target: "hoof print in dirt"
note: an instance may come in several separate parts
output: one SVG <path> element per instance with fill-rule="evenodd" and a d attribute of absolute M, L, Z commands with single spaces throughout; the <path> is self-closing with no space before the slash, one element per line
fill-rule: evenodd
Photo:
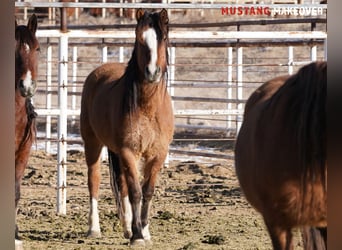
<path fill-rule="evenodd" d="M 174 218 L 174 216 L 171 212 L 167 211 L 159 211 L 157 212 L 158 214 L 158 218 L 164 220 L 169 220 Z"/>
<path fill-rule="evenodd" d="M 192 250 L 197 249 L 197 248 L 194 243 L 191 242 L 187 244 L 181 248 L 177 249 L 180 250 Z"/>
<path fill-rule="evenodd" d="M 204 238 L 205 238 L 202 242 L 202 243 L 211 244 L 215 244 L 219 245 L 224 244 L 224 240 L 225 241 L 223 236 L 221 235 L 205 235 Z"/>

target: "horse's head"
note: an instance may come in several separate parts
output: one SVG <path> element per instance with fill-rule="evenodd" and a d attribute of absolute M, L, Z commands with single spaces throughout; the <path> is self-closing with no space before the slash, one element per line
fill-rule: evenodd
<path fill-rule="evenodd" d="M 38 40 L 35 35 L 37 28 L 37 17 L 33 14 L 30 18 L 27 25 L 19 25 L 15 21 L 15 38 L 16 42 L 15 53 L 15 90 L 19 89 L 22 96 L 25 97 L 31 97 L 34 95 L 36 88 L 37 75 L 38 67 L 38 54 L 40 49 Z"/>
<path fill-rule="evenodd" d="M 136 14 L 137 23 L 136 30 L 136 39 L 135 46 L 138 66 L 141 75 L 143 75 L 145 80 L 150 83 L 159 82 L 167 70 L 168 58 L 167 48 L 168 44 L 168 15 L 165 9 L 158 13 L 152 13 L 139 9 Z"/>

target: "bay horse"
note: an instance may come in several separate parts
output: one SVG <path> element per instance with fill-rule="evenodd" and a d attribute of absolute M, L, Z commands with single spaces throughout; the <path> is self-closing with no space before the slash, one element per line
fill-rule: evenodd
<path fill-rule="evenodd" d="M 39 43 L 36 37 L 37 23 L 37 17 L 33 14 L 29 19 L 27 25 L 19 25 L 15 21 L 15 39 L 16 43 L 15 48 L 15 207 L 17 211 L 18 202 L 20 198 L 20 190 L 21 182 L 29 157 L 32 144 L 35 139 L 36 133 L 35 119 L 37 115 L 31 102 L 31 97 L 35 94 L 38 71 L 38 56 L 40 48 Z M 15 236 L 18 240 L 18 230 L 16 226 L 16 232 Z"/>
<path fill-rule="evenodd" d="M 156 179 L 167 155 L 169 145 L 172 141 L 174 126 L 171 99 L 167 91 L 166 79 L 168 60 L 168 15 L 165 9 L 158 12 L 149 12 L 138 8 L 136 15 L 135 43 L 131 58 L 127 66 L 117 63 L 108 63 L 98 67 L 88 75 L 84 83 L 81 101 L 80 127 L 84 145 L 86 161 L 88 168 L 88 185 L 90 197 L 89 230 L 88 237 L 97 237 L 101 236 L 99 221 L 98 208 L 100 177 L 100 156 L 102 147 L 107 145 L 109 156 L 112 189 L 117 201 L 118 212 L 124 232 L 124 237 L 130 240 L 130 245 L 145 245 L 145 242 L 150 242 L 149 224 L 148 220 L 152 197 L 154 192 Z M 140 184 L 140 171 L 142 179 Z"/>
<path fill-rule="evenodd" d="M 294 75 L 277 77 L 265 83 L 254 92 L 248 100 L 245 107 L 244 120 L 238 135 L 235 147 L 235 163 L 237 176 L 246 198 L 253 207 L 262 215 L 271 239 L 273 248 L 278 250 L 293 249 L 292 236 L 292 229 L 296 227 L 302 229 L 304 249 L 326 249 L 327 245 L 327 172 L 326 149 L 326 124 L 327 62 L 315 62 L 304 66 Z"/>

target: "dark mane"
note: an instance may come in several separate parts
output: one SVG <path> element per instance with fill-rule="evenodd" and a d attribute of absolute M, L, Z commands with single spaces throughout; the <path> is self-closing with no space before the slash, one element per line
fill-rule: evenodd
<path fill-rule="evenodd" d="M 271 99 L 269 105 L 276 107 L 276 103 L 280 101 L 282 98 L 286 98 L 286 104 L 291 111 L 287 113 L 286 121 L 289 127 L 292 127 L 296 137 L 302 161 L 303 172 L 310 172 L 311 178 L 315 178 L 317 171 L 324 171 L 326 159 L 326 111 L 327 79 L 327 62 L 319 62 L 317 63 L 312 63 L 300 69 L 295 75 L 291 76 Z M 311 166 L 310 170 L 307 166 Z"/>
<path fill-rule="evenodd" d="M 123 76 L 124 82 L 124 92 L 123 111 L 125 112 L 127 111 L 132 112 L 137 109 L 138 99 L 138 93 L 136 83 L 138 81 L 138 77 L 139 73 L 137 72 L 138 70 L 136 55 L 136 44 L 133 50 L 131 58 L 129 61 L 124 74 Z"/>
<path fill-rule="evenodd" d="M 37 115 L 37 114 L 34 109 L 34 107 L 31 102 L 31 100 L 30 98 L 26 98 L 25 102 L 25 106 L 27 115 L 27 123 L 25 127 L 25 131 L 22 139 L 19 144 L 17 151 L 19 152 L 21 149 L 29 139 L 34 138 L 35 138 L 36 134 L 36 127 L 35 123 Z"/>

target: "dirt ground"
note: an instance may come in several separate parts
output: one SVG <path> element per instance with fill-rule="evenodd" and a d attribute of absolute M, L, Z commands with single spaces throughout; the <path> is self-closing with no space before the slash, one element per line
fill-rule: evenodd
<path fill-rule="evenodd" d="M 172 250 L 191 249 L 271 249 L 271 244 L 263 222 L 260 216 L 247 202 L 243 196 L 236 177 L 232 160 L 213 160 L 199 157 L 199 161 L 173 161 L 161 171 L 152 204 L 150 227 L 153 244 L 145 249 L 168 249 Z M 87 178 L 87 172 L 83 152 L 73 151 L 68 153 L 67 188 L 67 215 L 60 215 L 56 214 L 56 156 L 36 150 L 32 154 L 22 185 L 22 199 L 20 200 L 17 221 L 25 249 L 129 249 L 128 242 L 123 236 L 123 232 L 118 219 L 114 198 L 111 192 L 109 181 L 109 171 L 105 161 L 102 168 L 102 180 L 99 207 L 102 238 L 96 239 L 90 239 L 86 238 L 89 205 L 88 201 Z M 301 243 L 296 237 L 296 249 L 300 249 Z"/>

